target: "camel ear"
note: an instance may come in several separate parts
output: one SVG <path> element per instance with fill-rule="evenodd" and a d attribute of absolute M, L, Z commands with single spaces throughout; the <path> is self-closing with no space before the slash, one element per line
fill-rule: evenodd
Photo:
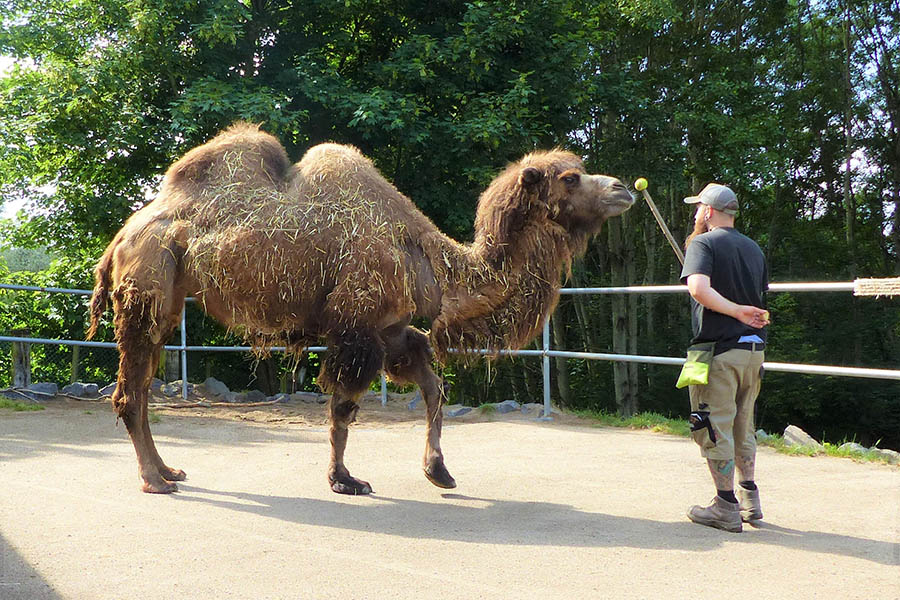
<path fill-rule="evenodd" d="M 543 177 L 543 173 L 538 169 L 534 167 L 525 167 L 520 174 L 520 184 L 524 186 L 531 186 L 540 182 Z"/>

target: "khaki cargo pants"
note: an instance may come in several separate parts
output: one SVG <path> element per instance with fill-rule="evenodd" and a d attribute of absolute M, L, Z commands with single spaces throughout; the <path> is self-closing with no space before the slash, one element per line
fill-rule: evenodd
<path fill-rule="evenodd" d="M 710 366 L 708 385 L 689 385 L 691 411 L 709 411 L 709 420 L 717 441 L 712 441 L 707 426 L 692 432 L 693 439 L 700 447 L 702 457 L 718 460 L 733 459 L 737 456 L 755 456 L 756 448 L 754 413 L 755 402 L 760 390 L 764 352 L 760 350 L 731 349 L 715 356 Z"/>

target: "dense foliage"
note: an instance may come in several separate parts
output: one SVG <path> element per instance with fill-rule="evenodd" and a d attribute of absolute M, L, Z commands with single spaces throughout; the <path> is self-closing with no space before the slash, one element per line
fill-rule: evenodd
<path fill-rule="evenodd" d="M 680 199 L 713 179 L 732 185 L 745 203 L 737 226 L 761 243 L 774 281 L 839 281 L 900 275 L 900 4 L 895 0 L 780 0 L 600 0 L 421 2 L 406 0 L 199 0 L 27 0 L 0 0 L 0 54 L 17 60 L 0 78 L 0 189 L 4 203 L 26 202 L 20 219 L 0 225 L 6 246 L 45 247 L 63 259 L 28 282 L 90 288 L 89 266 L 132 210 L 147 202 L 168 163 L 236 119 L 254 120 L 282 139 L 293 160 L 314 143 L 331 140 L 356 144 L 445 231 L 461 240 L 469 239 L 477 194 L 503 164 L 536 147 L 566 146 L 583 154 L 590 170 L 608 172 L 628 181 L 643 175 L 677 239 L 684 239 L 692 216 Z M 770 294 L 773 320 L 769 361 L 897 368 L 900 363 L 900 313 L 896 299 L 853 298 L 846 294 Z M 791 422 L 833 441 L 845 437 L 900 446 L 900 398 L 896 382 L 829 377 L 769 374 L 760 400 L 759 421 L 775 430 Z M 684 296 L 651 295 L 564 297 L 553 320 L 554 347 L 635 354 L 681 355 L 690 333 Z M 684 414 L 687 397 L 673 388 L 674 369 L 636 364 L 554 360 L 554 396 L 567 407 Z M 571 275 L 570 285 L 595 286 L 677 282 L 678 265 L 648 211 L 640 205 L 610 225 Z M 457 398 L 472 403 L 511 397 L 530 401 L 540 397 L 540 361 L 519 359 L 446 370 Z M 0 294 L 0 330 L 26 326 L 45 337 L 82 337 L 83 300 L 38 298 Z M 218 353 L 191 367 L 192 375 L 231 377 L 230 386 L 275 385 L 285 367 Z M 190 314 L 192 344 L 234 341 L 202 317 Z"/>

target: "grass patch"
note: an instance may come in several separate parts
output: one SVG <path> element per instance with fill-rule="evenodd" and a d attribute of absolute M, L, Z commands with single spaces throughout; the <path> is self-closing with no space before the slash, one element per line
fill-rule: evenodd
<path fill-rule="evenodd" d="M 624 417 L 602 411 L 587 411 L 575 411 L 575 414 L 579 416 L 597 421 L 597 425 L 602 426 L 619 427 L 633 429 L 643 429 L 685 437 L 690 437 L 690 428 L 687 420 L 675 419 L 651 412 L 642 413 L 629 417 Z"/>
<path fill-rule="evenodd" d="M 778 434 L 770 434 L 767 438 L 757 441 L 758 445 L 772 448 L 782 454 L 800 456 L 813 456 L 822 455 L 839 458 L 848 458 L 861 462 L 878 462 L 886 464 L 892 464 L 889 458 L 872 449 L 858 450 L 847 448 L 841 449 L 846 440 L 838 443 L 822 442 L 824 450 L 808 447 L 788 446 L 784 441 L 782 436 Z"/>
<path fill-rule="evenodd" d="M 578 416 L 595 421 L 595 426 L 602 426 L 649 430 L 684 437 L 690 437 L 690 426 L 686 420 L 669 418 L 657 413 L 643 413 L 630 417 L 623 417 L 603 411 L 582 410 L 573 412 Z M 823 441 L 824 451 L 809 447 L 788 446 L 780 434 L 770 434 L 764 439 L 758 439 L 757 444 L 774 449 L 778 453 L 797 456 L 811 456 L 822 455 L 840 458 L 848 458 L 861 462 L 877 462 L 891 464 L 890 459 L 873 450 L 860 451 L 849 449 L 840 449 L 844 442 L 836 444 Z"/>
<path fill-rule="evenodd" d="M 17 412 L 28 411 L 37 411 L 44 410 L 44 406 L 38 404 L 28 403 L 12 400 L 12 399 L 0 396 L 0 408 L 13 410 Z"/>
<path fill-rule="evenodd" d="M 481 415 L 488 416 L 497 415 L 497 409 L 496 405 L 491 403 L 486 403 L 488 404 L 483 404 L 476 409 Z"/>
<path fill-rule="evenodd" d="M 148 414 L 148 419 L 149 423 L 155 424 L 161 422 L 161 418 L 157 411 L 153 411 L 155 410 L 150 410 Z"/>

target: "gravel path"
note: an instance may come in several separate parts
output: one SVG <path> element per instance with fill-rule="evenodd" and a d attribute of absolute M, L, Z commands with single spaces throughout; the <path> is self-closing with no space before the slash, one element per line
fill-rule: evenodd
<path fill-rule="evenodd" d="M 368 497 L 343 497 L 329 491 L 325 478 L 329 450 L 323 405 L 224 410 L 166 410 L 152 427 L 162 457 L 189 474 L 176 495 L 157 496 L 140 493 L 133 447 L 106 404 L 52 401 L 44 412 L 0 414 L 0 599 L 261 599 L 688 598 L 900 598 L 900 468 L 831 458 L 787 457 L 762 448 L 757 465 L 766 521 L 738 536 L 692 524 L 683 515 L 688 506 L 712 497 L 705 465 L 690 440 L 645 432 L 590 427 L 569 416 L 542 423 L 523 417 L 445 421 L 443 449 L 459 488 L 447 492 L 430 485 L 420 471 L 425 432 L 420 414 L 409 414 L 404 407 L 365 407 L 351 432 L 346 459 L 352 474 L 371 481 L 376 493 Z"/>

